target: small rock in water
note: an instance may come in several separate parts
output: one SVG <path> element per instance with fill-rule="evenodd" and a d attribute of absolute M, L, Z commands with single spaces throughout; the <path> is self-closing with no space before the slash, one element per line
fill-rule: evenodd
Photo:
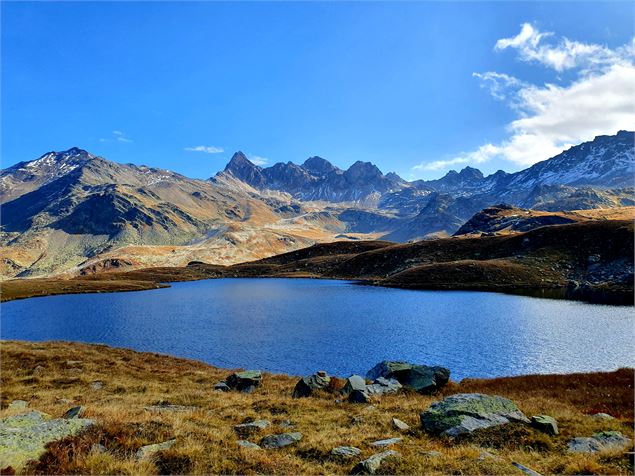
<path fill-rule="evenodd" d="M 254 443 L 250 442 L 246 440 L 238 440 L 237 443 L 240 446 L 244 448 L 257 450 L 261 450 L 260 446 Z"/>
<path fill-rule="evenodd" d="M 394 438 L 379 440 L 371 443 L 372 446 L 382 447 L 391 445 L 396 444 L 402 441 L 402 438 L 398 437 Z"/>
<path fill-rule="evenodd" d="M 315 374 L 301 378 L 297 383 L 294 389 L 292 396 L 294 398 L 310 397 L 314 391 L 323 390 L 327 390 L 329 386 L 331 379 L 324 371 L 317 371 Z"/>
<path fill-rule="evenodd" d="M 294 432 L 292 433 L 285 433 L 273 435 L 269 435 L 265 437 L 261 440 L 261 446 L 262 446 L 268 449 L 272 449 L 281 448 L 299 442 L 302 438 L 302 434 L 298 432 Z"/>
<path fill-rule="evenodd" d="M 360 455 L 362 451 L 358 448 L 350 446 L 341 446 L 332 449 L 331 455 L 345 458 L 349 458 Z"/>
<path fill-rule="evenodd" d="M 406 431 L 410 429 L 410 427 L 408 424 L 401 420 L 396 418 L 392 418 L 392 426 L 396 429 L 403 431 Z"/>
<path fill-rule="evenodd" d="M 171 448 L 176 442 L 175 438 L 167 441 L 160 443 L 143 446 L 136 452 L 136 457 L 139 460 L 153 457 L 157 453 Z"/>
<path fill-rule="evenodd" d="M 386 451 L 373 455 L 367 459 L 360 462 L 352 469 L 351 474 L 375 474 L 379 470 L 382 463 L 385 459 L 392 457 L 399 457 L 399 452 L 391 450 Z"/>
<path fill-rule="evenodd" d="M 83 406 L 75 406 L 66 411 L 62 417 L 62 418 L 69 419 L 79 418 L 83 415 L 85 410 Z"/>
<path fill-rule="evenodd" d="M 101 381 L 93 381 L 90 386 L 92 390 L 99 390 L 103 388 L 104 387 L 104 383 Z"/>
<path fill-rule="evenodd" d="M 605 450 L 615 450 L 624 448 L 628 446 L 632 445 L 632 440 L 626 437 L 620 431 L 607 431 L 603 432 L 597 433 L 590 437 L 578 437 L 569 441 L 568 446 L 569 452 L 584 453 L 593 453 Z"/>
<path fill-rule="evenodd" d="M 23 400 L 14 400 L 9 404 L 8 409 L 24 409 L 28 407 L 28 402 Z"/>
<path fill-rule="evenodd" d="M 249 371 L 238 372 L 230 375 L 225 381 L 227 386 L 234 390 L 245 393 L 252 393 L 255 389 L 261 385 L 262 375 L 260 371 L 251 370 Z"/>
<path fill-rule="evenodd" d="M 559 433 L 558 426 L 556 421 L 553 417 L 546 415 L 537 415 L 531 417 L 531 426 L 544 433 L 551 435 L 558 435 Z"/>
<path fill-rule="evenodd" d="M 265 429 L 270 426 L 270 422 L 267 420 L 257 420 L 245 423 L 234 426 L 234 430 L 237 434 L 243 438 L 248 438 L 248 437 Z"/>

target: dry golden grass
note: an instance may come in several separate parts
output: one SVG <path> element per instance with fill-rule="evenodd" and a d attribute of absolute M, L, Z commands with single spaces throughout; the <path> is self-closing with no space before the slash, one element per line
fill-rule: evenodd
<path fill-rule="evenodd" d="M 328 394 L 306 399 L 290 398 L 296 377 L 265 374 L 263 386 L 251 394 L 213 392 L 212 386 L 231 372 L 194 361 L 97 345 L 58 342 L 38 343 L 4 341 L 1 345 L 2 369 L 2 416 L 9 414 L 6 405 L 13 399 L 26 399 L 31 407 L 59 417 L 72 405 L 85 405 L 87 417 L 95 419 L 98 425 L 83 435 L 50 445 L 48 452 L 29 471 L 44 474 L 74 473 L 79 474 L 227 474 L 348 474 L 357 460 L 377 452 L 369 443 L 386 437 L 403 436 L 403 442 L 395 447 L 401 454 L 401 459 L 386 462 L 381 472 L 400 474 L 520 474 L 510 463 L 516 461 L 543 473 L 581 473 L 628 474 L 634 470 L 624 454 L 571 455 L 566 452 L 566 441 L 572 436 L 585 436 L 601 430 L 618 430 L 632 437 L 633 399 L 633 370 L 625 369 L 613 373 L 525 377 L 488 380 L 473 380 L 450 384 L 443 394 L 434 397 L 406 394 L 382 397 L 371 406 L 336 403 L 336 395 Z M 487 435 L 459 442 L 429 436 L 418 429 L 419 413 L 444 395 L 463 391 L 495 393 L 512 398 L 527 415 L 542 413 L 552 414 L 559 422 L 562 434 L 557 437 L 548 437 L 531 429 L 513 426 L 496 430 Z M 304 436 L 297 445 L 278 450 L 248 451 L 237 446 L 233 426 L 252 419 L 269 419 L 273 425 L 252 441 L 258 442 L 262 435 L 287 431 L 280 424 L 289 419 Z M 164 441 L 176 437 L 177 444 L 151 461 L 136 462 L 134 455 L 139 446 Z M 151 413 L 143 407 L 165 401 L 179 405 L 196 406 L 196 410 L 180 413 Z M 347 461 L 335 459 L 329 454 L 332 447 L 351 444 L 362 449 L 362 457 Z M 600 410 L 620 416 L 616 421 L 597 421 L 584 413 Z M 391 427 L 392 416 L 406 421 L 413 429 L 402 435 Z M 484 448 L 501 459 L 478 459 Z M 95 443 L 103 444 L 108 451 L 102 454 L 91 450 Z M 92 390 L 90 384 L 97 379 L 105 383 L 101 390 Z M 428 457 L 423 452 L 433 450 L 441 452 L 441 457 Z M 45 368 L 34 372 L 38 365 Z"/>

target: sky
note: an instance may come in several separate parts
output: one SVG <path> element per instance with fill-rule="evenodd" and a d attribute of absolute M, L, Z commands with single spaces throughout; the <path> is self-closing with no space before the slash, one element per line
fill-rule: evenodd
<path fill-rule="evenodd" d="M 299 163 L 316 154 L 345 169 L 357 160 L 374 162 L 383 172 L 395 171 L 407 179 L 432 179 L 469 165 L 491 174 L 500 168 L 511 173 L 550 157 L 575 144 L 623 129 L 635 130 L 635 4 L 631 2 L 388 2 L 179 2 L 1 2 L 1 151 L 3 168 L 24 160 L 32 160 L 49 151 L 80 147 L 114 161 L 166 168 L 194 178 L 208 178 L 222 168 L 238 149 L 260 166 L 289 161 Z"/>

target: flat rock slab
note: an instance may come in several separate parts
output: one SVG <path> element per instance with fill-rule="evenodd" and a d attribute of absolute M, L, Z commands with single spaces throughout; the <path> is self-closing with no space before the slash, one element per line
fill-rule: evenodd
<path fill-rule="evenodd" d="M 254 443 L 250 442 L 246 440 L 238 440 L 237 443 L 240 446 L 247 449 L 261 450 L 262 448 L 258 445 Z"/>
<path fill-rule="evenodd" d="M 345 458 L 349 458 L 357 456 L 361 454 L 361 450 L 358 448 L 350 446 L 342 446 L 331 449 L 331 455 Z"/>
<path fill-rule="evenodd" d="M 271 425 L 268 420 L 254 420 L 256 421 L 240 424 L 234 426 L 234 430 L 241 438 L 246 438 L 265 429 Z"/>
<path fill-rule="evenodd" d="M 62 439 L 66 437 L 75 435 L 94 424 L 93 420 L 79 418 L 69 419 L 52 419 L 44 413 L 37 411 L 32 411 L 27 413 L 0 419 L 0 468 L 10 466 L 16 470 L 22 468 L 28 461 L 37 459 L 46 452 L 45 445 Z"/>
<path fill-rule="evenodd" d="M 628 446 L 632 445 L 632 440 L 626 437 L 617 431 L 607 431 L 594 434 L 592 437 L 578 437 L 569 441 L 568 445 L 568 449 L 570 452 L 581 453 L 594 453 L 606 450 L 622 449 Z"/>
<path fill-rule="evenodd" d="M 281 448 L 299 442 L 302 438 L 302 434 L 298 432 L 291 433 L 285 433 L 273 435 L 269 435 L 265 437 L 261 440 L 261 446 L 268 449 L 272 449 Z"/>
<path fill-rule="evenodd" d="M 395 457 L 399 457 L 399 452 L 391 450 L 386 451 L 373 455 L 367 459 L 360 462 L 352 469 L 351 474 L 376 474 L 380 468 L 383 461 L 388 458 Z"/>
<path fill-rule="evenodd" d="M 138 460 L 150 458 L 157 453 L 171 448 L 176 442 L 175 438 L 167 441 L 160 443 L 143 446 L 137 451 L 136 456 Z"/>
<path fill-rule="evenodd" d="M 394 428 L 402 431 L 406 431 L 410 429 L 410 427 L 408 424 L 401 420 L 393 417 L 391 423 Z"/>
<path fill-rule="evenodd" d="M 422 428 L 430 433 L 437 435 L 444 435 L 452 437 L 470 433 L 476 430 L 516 422 L 530 423 L 528 419 L 511 400 L 498 396 L 479 394 L 458 394 L 447 397 L 441 401 L 433 403 L 427 411 L 420 414 Z"/>
<path fill-rule="evenodd" d="M 391 438 L 387 439 L 379 440 L 371 443 L 372 446 L 381 447 L 390 446 L 394 444 L 400 443 L 402 440 L 402 438 L 396 437 L 395 438 Z"/>

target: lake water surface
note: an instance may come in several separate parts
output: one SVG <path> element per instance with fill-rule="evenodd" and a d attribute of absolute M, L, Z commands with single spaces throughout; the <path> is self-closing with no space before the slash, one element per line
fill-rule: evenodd
<path fill-rule="evenodd" d="M 401 359 L 420 363 L 442 365 L 451 369 L 453 379 L 539 373 L 561 373 L 615 369 L 622 366 L 635 366 L 635 320 L 633 308 L 489 293 L 452 291 L 414 291 L 362 286 L 343 281 L 296 279 L 221 279 L 171 284 L 171 288 L 139 292 L 53 296 L 3 303 L 1 307 L 0 332 L 1 339 L 79 341 L 105 344 L 198 359 L 218 366 L 232 368 L 241 367 L 301 375 L 322 369 L 334 375 L 346 376 L 352 373 L 364 373 L 377 362 L 386 359 Z"/>

